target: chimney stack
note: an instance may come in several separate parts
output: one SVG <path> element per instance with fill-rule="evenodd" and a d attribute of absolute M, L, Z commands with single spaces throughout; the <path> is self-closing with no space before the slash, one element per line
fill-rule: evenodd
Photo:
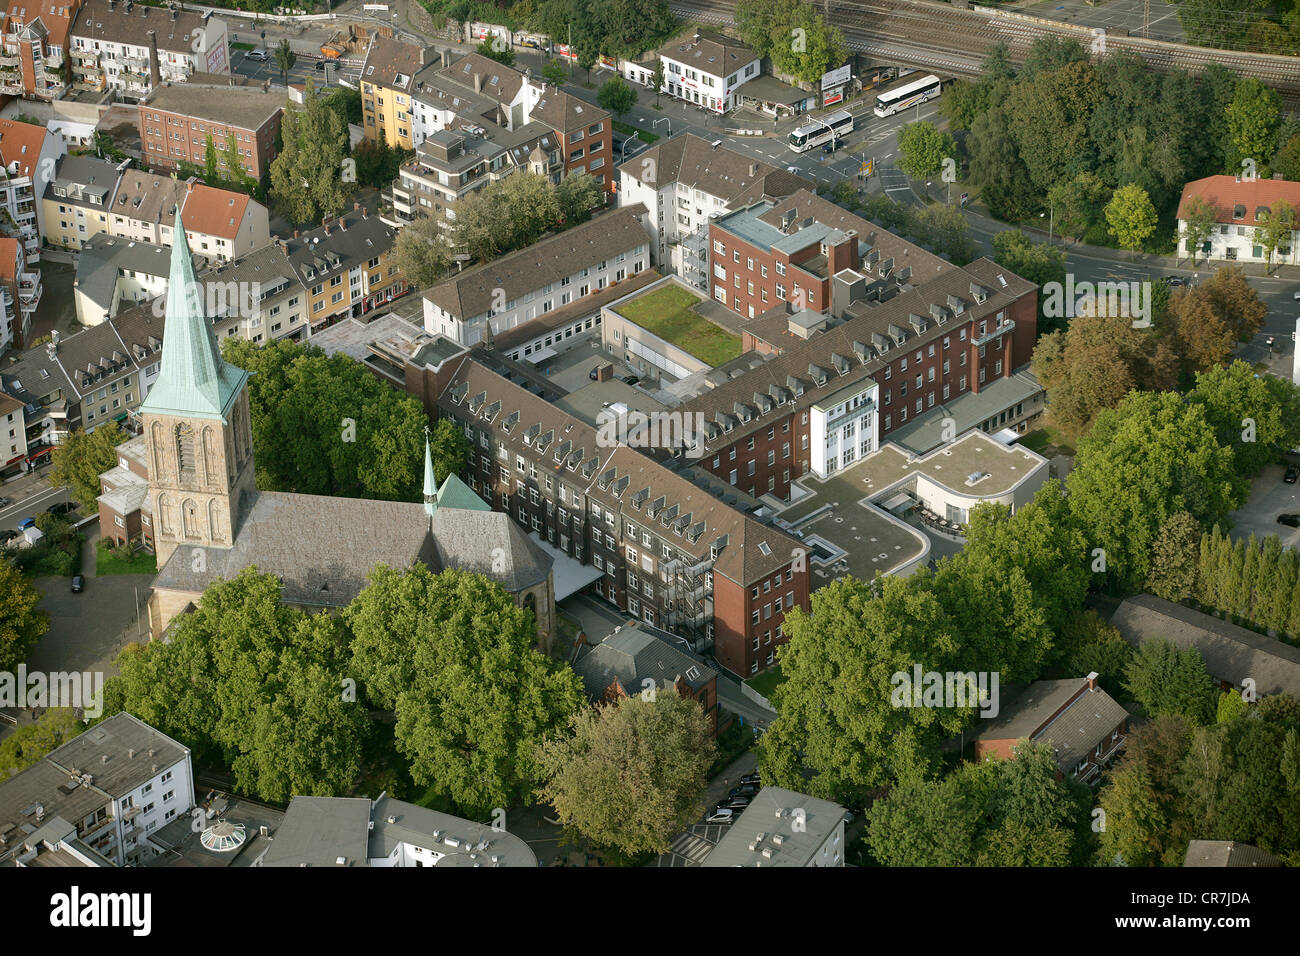
<path fill-rule="evenodd" d="M 1093 691 L 1097 690 L 1097 682 L 1099 675 L 1097 672 L 1090 672 L 1087 677 L 1087 681 L 1089 690 Z"/>
<path fill-rule="evenodd" d="M 298 229 L 294 229 L 293 232 L 293 239 L 298 239 L 300 235 L 300 231 Z"/>
<path fill-rule="evenodd" d="M 442 50 L 441 57 L 442 65 L 444 69 L 450 66 L 450 49 L 449 48 Z"/>
<path fill-rule="evenodd" d="M 363 207 L 361 211 L 363 220 L 368 219 L 368 208 Z"/>
<path fill-rule="evenodd" d="M 483 78 L 481 73 L 474 76 L 474 89 L 476 94 L 482 93 L 482 82 Z"/>
<path fill-rule="evenodd" d="M 149 64 L 151 87 L 156 89 L 161 83 L 159 58 L 156 32 L 150 29 L 147 33 L 150 64 Z"/>

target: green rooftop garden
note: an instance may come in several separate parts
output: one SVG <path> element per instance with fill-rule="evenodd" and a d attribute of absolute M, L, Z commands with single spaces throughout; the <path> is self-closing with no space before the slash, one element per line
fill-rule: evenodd
<path fill-rule="evenodd" d="M 703 301 L 702 297 L 673 284 L 668 284 L 662 288 L 638 297 L 619 307 L 618 312 L 632 322 L 687 352 L 712 367 L 716 367 L 739 356 L 742 350 L 741 339 L 694 312 L 693 307 Z"/>

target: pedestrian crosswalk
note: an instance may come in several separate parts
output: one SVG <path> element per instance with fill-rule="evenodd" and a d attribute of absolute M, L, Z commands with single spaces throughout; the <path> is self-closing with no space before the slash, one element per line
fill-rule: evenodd
<path fill-rule="evenodd" d="M 700 866 L 715 846 L 725 827 L 714 825 L 697 824 L 690 827 L 673 841 L 668 852 L 664 853 L 659 859 L 657 865 L 661 867 L 683 867 Z"/>

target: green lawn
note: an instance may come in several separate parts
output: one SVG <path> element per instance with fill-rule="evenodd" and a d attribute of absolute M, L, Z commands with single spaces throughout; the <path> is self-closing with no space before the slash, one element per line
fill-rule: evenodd
<path fill-rule="evenodd" d="M 233 50 L 253 51 L 257 47 L 253 44 L 241 42 L 231 42 L 227 46 Z"/>
<path fill-rule="evenodd" d="M 1029 449 L 1045 457 L 1051 457 L 1056 454 L 1073 457 L 1075 453 L 1074 448 L 1065 439 L 1060 431 L 1050 426 L 1042 426 L 1026 434 L 1020 438 L 1018 443 Z"/>
<path fill-rule="evenodd" d="M 652 144 L 657 141 L 660 137 L 656 134 L 652 132 L 638 129 L 629 124 L 616 120 L 613 124 L 613 128 L 620 133 L 626 136 L 635 136 L 647 144 Z"/>
<path fill-rule="evenodd" d="M 619 313 L 629 320 L 713 367 L 719 366 L 741 354 L 741 339 L 690 310 L 703 298 L 674 285 L 668 286 L 634 299 L 619 309 Z"/>
<path fill-rule="evenodd" d="M 773 691 L 785 680 L 779 664 L 746 681 L 748 685 L 754 690 L 770 701 Z"/>
<path fill-rule="evenodd" d="M 96 576 L 102 576 L 124 574 L 157 574 L 155 555 L 140 551 L 128 558 L 118 556 L 109 550 L 107 541 L 101 538 L 96 543 Z"/>

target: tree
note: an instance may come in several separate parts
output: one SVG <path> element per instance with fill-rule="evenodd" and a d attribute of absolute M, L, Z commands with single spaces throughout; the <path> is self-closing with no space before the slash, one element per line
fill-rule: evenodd
<path fill-rule="evenodd" d="M 508 67 L 513 67 L 515 60 L 513 49 L 500 37 L 493 35 L 479 43 L 476 50 L 479 54 L 491 59 Z"/>
<path fill-rule="evenodd" d="M 1072 179 L 1049 188 L 1047 195 L 1051 213 L 1062 236 L 1072 234 L 1077 240 L 1092 226 L 1101 220 L 1109 191 L 1108 187 L 1094 172 L 1084 170 Z"/>
<path fill-rule="evenodd" d="M 1057 643 L 1053 650 L 1057 663 L 1052 671 L 1065 680 L 1097 672 L 1100 686 L 1113 696 L 1119 695 L 1122 681 L 1132 656 L 1132 649 L 1117 629 L 1108 624 L 1092 610 L 1076 610 L 1059 630 Z"/>
<path fill-rule="evenodd" d="M 1114 409 L 1102 410 L 1089 433 L 1079 441 L 1074 468 L 1067 480 L 1071 514 L 1090 537 L 1090 565 L 1117 585 L 1137 591 L 1149 575 L 1153 543 L 1169 516 L 1185 509 L 1205 527 L 1221 520 L 1244 501 L 1249 481 L 1236 471 L 1232 451 L 1219 445 L 1200 405 L 1185 403 L 1176 392 L 1132 392 Z"/>
<path fill-rule="evenodd" d="M 336 215 L 342 210 L 353 187 L 353 182 L 345 181 L 344 174 L 348 142 L 347 126 L 339 115 L 316 93 L 313 82 L 309 80 L 302 108 L 286 111 L 281 126 L 282 149 L 270 166 L 271 190 L 280 213 L 294 223 L 317 222 L 324 216 Z"/>
<path fill-rule="evenodd" d="M 773 702 L 779 715 L 759 742 L 759 762 L 764 781 L 851 805 L 863 805 L 874 788 L 895 782 L 922 779 L 937 765 L 941 744 L 970 720 L 970 708 L 894 706 L 895 674 L 911 675 L 914 664 L 924 671 L 947 671 L 958 647 L 946 615 L 922 574 L 907 578 L 885 577 L 868 584 L 844 577 L 813 593 L 811 616 L 796 609 L 787 615 L 784 625 L 789 641 L 779 655 L 785 680 L 776 690 Z"/>
<path fill-rule="evenodd" d="M 992 236 L 993 260 L 1042 288 L 1051 283 L 1063 288 L 1066 281 L 1066 256 L 1064 250 L 1044 242 L 1035 242 L 1020 230 L 1003 230 Z M 1045 314 L 1046 295 L 1039 294 L 1038 299 L 1038 334 L 1042 336 L 1056 329 L 1063 329 L 1066 323 L 1063 316 L 1049 316 Z"/>
<path fill-rule="evenodd" d="M 1089 124 L 1094 110 L 1103 97 L 1096 68 L 1084 59 L 1033 74 L 1031 83 L 1021 80 L 1011 90 L 1004 109 L 1017 120 L 1011 127 L 1013 142 L 1034 186 L 1037 199 L 1055 184 L 1072 179 L 1087 167 L 1093 150 L 1089 134 Z"/>
<path fill-rule="evenodd" d="M 637 104 L 637 92 L 621 75 L 615 75 L 605 82 L 600 88 L 597 95 L 597 104 L 612 113 L 619 120 Z"/>
<path fill-rule="evenodd" d="M 544 782 L 537 794 L 553 806 L 561 823 L 577 829 L 599 846 L 614 847 L 629 855 L 666 852 L 673 838 L 698 816 L 700 799 L 716 749 L 705 713 L 696 701 L 667 688 L 656 691 L 647 701 L 640 693 L 601 707 L 583 708 L 571 718 L 567 733 L 549 738 L 542 747 L 538 761 Z"/>
<path fill-rule="evenodd" d="M 372 704 L 396 713 L 396 748 L 411 761 L 410 772 L 416 783 L 474 816 L 523 799 L 540 773 L 538 745 L 567 722 L 583 703 L 581 684 L 568 665 L 557 665 L 535 650 L 536 620 L 499 586 L 481 575 L 455 570 L 434 574 L 418 563 L 402 573 L 382 566 L 371 573 L 370 582 L 343 615 L 353 634 L 352 667 Z"/>
<path fill-rule="evenodd" d="M 969 156 L 969 176 L 973 183 L 980 188 L 983 198 L 994 215 L 1005 220 L 1013 220 L 1035 214 L 1038 205 L 1035 191 L 1012 136 L 1012 124 L 1005 107 L 1000 104 L 991 107 L 974 121 L 966 145 Z"/>
<path fill-rule="evenodd" d="M 1290 137 L 1281 147 L 1272 160 L 1271 167 L 1275 173 L 1280 173 L 1284 179 L 1291 181 L 1300 181 L 1300 133 Z"/>
<path fill-rule="evenodd" d="M 1220 443 L 1233 450 L 1237 469 L 1242 475 L 1255 476 L 1282 454 L 1300 445 L 1300 388 L 1288 380 L 1269 375 L 1257 377 L 1252 366 L 1242 360 L 1236 360 L 1226 367 L 1216 366 L 1196 376 L 1195 387 L 1188 395 L 1189 400 L 1202 405 Z"/>
<path fill-rule="evenodd" d="M 1203 46 L 1233 49 L 1243 48 L 1247 34 L 1265 7 L 1264 0 L 1182 0 L 1178 7 L 1178 17 L 1189 42 Z"/>
<path fill-rule="evenodd" d="M 950 160 L 955 164 L 958 153 L 956 141 L 949 132 L 939 130 L 929 121 L 919 121 L 906 124 L 898 134 L 899 168 L 913 179 L 924 179 L 935 175 L 945 166 L 945 161 Z"/>
<path fill-rule="evenodd" d="M 110 680 L 114 690 L 105 694 L 137 717 L 192 747 L 198 760 L 218 757 L 233 770 L 236 788 L 270 802 L 284 802 L 295 794 L 342 795 L 355 783 L 369 730 L 365 707 L 346 691 L 347 640 L 341 622 L 331 614 L 310 615 L 281 604 L 281 581 L 250 566 L 231 579 L 210 584 L 194 612 L 180 616 L 171 640 L 128 649 L 118 659 L 121 676 Z"/>
<path fill-rule="evenodd" d="M 758 56 L 771 58 L 775 73 L 791 76 L 802 82 L 813 82 L 826 72 L 845 63 L 848 54 L 844 38 L 838 29 L 829 25 L 816 9 L 795 0 L 741 0 L 735 10 L 735 22 L 739 36 Z"/>
<path fill-rule="evenodd" d="M 0 743 L 0 782 L 24 769 L 35 764 L 56 749 L 82 732 L 85 728 L 74 707 L 53 707 L 48 709 L 32 723 L 20 726 Z"/>
<path fill-rule="evenodd" d="M 1194 593 L 1196 585 L 1198 551 L 1203 532 L 1201 526 L 1191 514 L 1184 510 L 1170 515 L 1161 527 L 1154 543 L 1150 570 L 1145 586 L 1147 590 L 1159 597 L 1172 602 L 1181 602 Z"/>
<path fill-rule="evenodd" d="M 652 73 L 651 81 L 655 92 L 655 107 L 659 109 L 661 92 L 665 82 L 665 69 L 661 58 L 656 57 Z"/>
<path fill-rule="evenodd" d="M 1268 212 L 1261 226 L 1256 227 L 1255 234 L 1256 242 L 1263 246 L 1266 254 L 1266 271 L 1272 271 L 1272 256 L 1280 245 L 1289 245 L 1293 232 L 1297 227 L 1297 217 L 1295 208 L 1285 200 L 1277 200 L 1273 209 Z"/>
<path fill-rule="evenodd" d="M 41 597 L 29 581 L 7 556 L 0 556 L 0 672 L 14 673 L 19 665 L 25 661 L 50 624 L 48 617 L 38 606 Z"/>
<path fill-rule="evenodd" d="M 1241 175 L 1244 169 L 1252 175 L 1267 178 L 1271 175 L 1268 164 L 1276 148 L 1276 131 L 1281 111 L 1281 100 L 1279 94 L 1254 77 L 1247 76 L 1239 79 L 1232 101 L 1227 109 L 1227 129 L 1229 140 L 1227 152 L 1228 168 L 1224 171 Z"/>
<path fill-rule="evenodd" d="M 458 426 L 449 418 L 440 418 L 430 432 L 430 453 L 435 472 L 435 477 L 440 487 L 449 475 L 458 474 L 466 468 L 472 451 L 472 445 Z"/>
<path fill-rule="evenodd" d="M 240 148 L 233 134 L 228 134 L 225 146 L 221 150 L 221 161 L 226 169 L 226 175 L 219 180 L 226 186 L 251 195 L 259 185 L 245 170 L 245 161 L 240 152 Z"/>
<path fill-rule="evenodd" d="M 1159 216 L 1146 191 L 1134 183 L 1118 188 L 1105 208 L 1104 213 L 1110 234 L 1114 236 L 1122 248 L 1135 252 L 1140 251 L 1143 244 L 1155 231 Z"/>
<path fill-rule="evenodd" d="M 1056 331 L 1042 337 L 1033 354 L 1034 372 L 1047 390 L 1050 400 L 1048 413 L 1054 424 L 1072 438 L 1085 434 L 1102 410 L 1115 407 L 1133 389 L 1164 390 L 1176 384 L 1177 358 L 1169 344 L 1152 329 L 1136 329 L 1128 317 L 1089 314 L 1074 316 L 1065 332 Z"/>
<path fill-rule="evenodd" d="M 376 379 L 362 364 L 339 352 L 328 358 L 316 347 L 278 340 L 260 346 L 243 339 L 226 338 L 222 347 L 226 360 L 253 373 L 249 384 L 250 416 L 260 489 L 400 501 L 419 501 L 423 478 L 423 438 L 428 419 L 419 400 Z"/>
<path fill-rule="evenodd" d="M 607 197 L 602 180 L 586 172 L 579 172 L 566 175 L 557 188 L 557 197 L 560 208 L 560 221 L 567 229 L 590 219 L 593 213 L 604 205 Z"/>
<path fill-rule="evenodd" d="M 423 289 L 435 284 L 447 275 L 452 263 L 452 249 L 438 220 L 423 215 L 399 231 L 394 245 L 393 261 L 414 289 Z"/>
<path fill-rule="evenodd" d="M 960 209 L 952 205 L 936 203 L 919 209 L 914 218 L 920 241 L 936 254 L 947 257 L 958 265 L 966 265 L 980 254 L 979 246 L 972 237 L 970 223 Z"/>
<path fill-rule="evenodd" d="M 218 151 L 212 135 L 208 133 L 205 137 L 205 157 L 203 173 L 204 179 L 209 185 L 218 185 L 221 180 Z"/>
<path fill-rule="evenodd" d="M 117 465 L 118 457 L 114 449 L 129 437 L 117 422 L 112 421 L 89 432 L 78 429 L 53 448 L 51 482 L 56 486 L 67 485 L 70 496 L 85 514 L 97 510 L 97 499 L 101 492 L 99 476 Z"/>
<path fill-rule="evenodd" d="M 1196 725 L 1202 725 L 1213 721 L 1217 696 L 1213 681 L 1199 652 L 1193 648 L 1181 649 L 1165 640 L 1147 640 L 1140 645 L 1130 662 L 1123 686 L 1143 707 L 1148 716 L 1156 717 L 1164 715 L 1180 717 Z"/>
<path fill-rule="evenodd" d="M 1185 223 L 1182 236 L 1185 250 L 1189 255 L 1193 266 L 1196 261 L 1196 254 L 1212 233 L 1216 223 L 1216 213 L 1214 205 L 1200 196 L 1191 196 L 1180 208 L 1180 217 Z"/>
<path fill-rule="evenodd" d="M 566 78 L 566 74 L 562 65 L 557 61 L 553 60 L 549 60 L 542 69 L 542 75 L 544 79 L 558 89 L 562 88 Z"/>
<path fill-rule="evenodd" d="M 275 62 L 282 75 L 282 82 L 287 83 L 287 75 L 293 68 L 297 59 L 296 54 L 292 51 L 288 38 L 282 39 L 274 53 Z"/>
<path fill-rule="evenodd" d="M 956 775 L 944 781 L 920 780 L 908 781 L 892 791 L 886 799 L 875 802 L 866 813 L 867 831 L 865 839 L 872 854 L 882 866 L 926 866 L 949 867 L 970 865 L 973 860 L 977 838 L 979 805 L 961 786 L 961 777 Z"/>

